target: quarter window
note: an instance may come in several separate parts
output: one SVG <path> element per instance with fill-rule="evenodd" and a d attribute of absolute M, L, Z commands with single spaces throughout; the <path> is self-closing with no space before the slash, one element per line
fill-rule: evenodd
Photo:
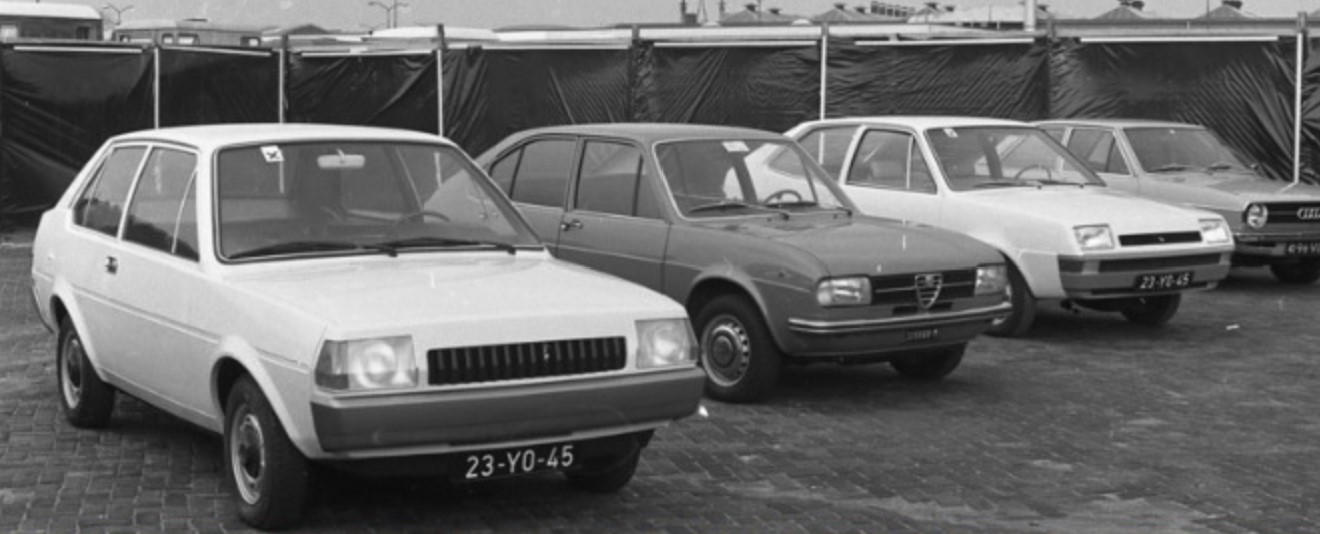
<path fill-rule="evenodd" d="M 112 236 L 117 235 L 125 204 L 134 178 L 141 164 L 145 151 L 144 147 L 115 148 L 105 159 L 93 180 L 74 206 L 75 224 Z"/>
<path fill-rule="evenodd" d="M 643 167 L 642 151 L 634 145 L 611 142 L 588 141 L 583 151 L 578 181 L 575 208 L 586 211 L 629 216 L 638 214 L 638 188 Z"/>
<path fill-rule="evenodd" d="M 131 202 L 124 233 L 124 240 L 189 259 L 197 259 L 197 234 L 193 185 L 195 179 L 196 157 L 190 153 L 169 149 L 154 149 L 149 156 Z"/>
<path fill-rule="evenodd" d="M 569 180 L 576 142 L 571 139 L 550 139 L 531 142 L 521 150 L 521 157 L 511 187 L 511 195 L 514 201 L 552 207 L 564 207 L 565 190 Z"/>
<path fill-rule="evenodd" d="M 849 184 L 922 192 L 935 192 L 936 188 L 932 177 L 914 137 L 908 133 L 881 131 L 869 131 L 862 138 L 849 173 L 848 180 Z"/>

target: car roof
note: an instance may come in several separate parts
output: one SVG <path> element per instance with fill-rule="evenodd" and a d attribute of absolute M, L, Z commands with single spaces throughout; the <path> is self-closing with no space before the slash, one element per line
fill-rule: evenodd
<path fill-rule="evenodd" d="M 1003 119 L 965 116 L 916 116 L 894 115 L 892 116 L 861 116 L 819 120 L 806 123 L 814 126 L 829 125 L 897 125 L 920 129 L 981 126 L 1031 126 L 1025 122 Z"/>
<path fill-rule="evenodd" d="M 630 138 L 645 144 L 674 139 L 771 139 L 780 140 L 785 139 L 781 134 L 764 130 L 743 127 L 674 123 L 593 123 L 587 124 L 567 125 L 544 127 L 527 130 L 516 136 L 520 138 L 535 135 L 553 133 L 576 135 L 598 135 Z"/>
<path fill-rule="evenodd" d="M 1105 118 L 1101 119 L 1056 119 L 1036 122 L 1039 126 L 1054 125 L 1062 125 L 1081 126 L 1085 125 L 1121 128 L 1136 127 L 1159 127 L 1182 128 L 1203 128 L 1203 126 L 1194 124 L 1169 121 L 1142 119 L 1118 118 Z"/>
<path fill-rule="evenodd" d="M 309 140 L 344 140 L 430 142 L 452 143 L 436 135 L 407 130 L 377 127 L 303 123 L 240 123 L 175 127 L 137 131 L 116 136 L 112 141 L 165 141 L 188 145 L 203 149 L 243 144 L 264 143 L 279 143 Z"/>

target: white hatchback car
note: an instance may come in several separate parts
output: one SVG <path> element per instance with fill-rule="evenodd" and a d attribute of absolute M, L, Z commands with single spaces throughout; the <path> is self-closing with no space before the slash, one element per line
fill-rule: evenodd
<path fill-rule="evenodd" d="M 1137 324 L 1162 325 L 1176 313 L 1184 291 L 1213 288 L 1228 274 L 1233 243 L 1226 220 L 1214 213 L 1172 206 L 1110 190 L 1090 170 L 1042 130 L 1025 123 L 995 119 L 940 117 L 866 117 L 807 122 L 789 131 L 840 183 L 861 210 L 869 214 L 923 223 L 964 233 L 998 248 L 1009 261 L 1013 314 L 990 331 L 1002 335 L 1021 335 L 1030 328 L 1039 300 L 1058 300 L 1067 305 L 1120 313 Z"/>
<path fill-rule="evenodd" d="M 261 528 L 285 527 L 298 521 L 307 493 L 309 460 L 358 471 L 435 472 L 467 481 L 556 469 L 585 490 L 613 491 L 628 483 L 655 428 L 696 412 L 704 383 L 685 309 L 657 292 L 553 259 L 497 187 L 453 144 L 435 136 L 388 129 L 314 125 L 225 125 L 156 130 L 122 135 L 107 142 L 42 219 L 33 246 L 33 295 L 43 323 L 58 333 L 57 362 L 60 403 L 69 422 L 81 428 L 106 425 L 118 390 L 223 436 L 225 477 L 234 488 L 242 520 Z"/>

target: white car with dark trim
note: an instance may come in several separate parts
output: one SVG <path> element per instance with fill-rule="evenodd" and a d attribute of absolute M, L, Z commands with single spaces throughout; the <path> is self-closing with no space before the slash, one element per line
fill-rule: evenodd
<path fill-rule="evenodd" d="M 574 485 L 593 491 L 615 491 L 630 480 L 655 429 L 697 411 L 705 378 L 697 363 L 692 332 L 683 307 L 642 286 L 553 259 L 499 189 L 453 144 L 436 136 L 387 129 L 315 125 L 225 125 L 126 133 L 107 142 L 42 219 L 33 246 L 33 296 L 42 321 L 57 334 L 59 400 L 66 418 L 77 428 L 109 425 L 117 391 L 126 393 L 224 437 L 224 471 L 243 520 L 260 528 L 279 528 L 298 522 L 307 494 L 308 463 L 313 461 L 359 472 L 435 473 L 466 481 L 560 469 Z"/>
<path fill-rule="evenodd" d="M 1042 130 L 1025 123 L 992 119 L 948 117 L 860 117 L 807 122 L 787 132 L 821 163 L 862 210 L 868 214 L 919 222 L 964 233 L 998 248 L 1008 260 L 1014 313 L 990 332 L 1002 335 L 1024 335 L 1034 320 L 1038 300 L 1058 300 L 1066 306 L 1119 312 L 1134 323 L 1162 326 L 1177 312 L 1184 291 L 1214 288 L 1228 273 L 1233 245 L 1230 228 L 1222 216 L 1210 212 L 1182 208 L 1111 191 L 1104 182 Z"/>
<path fill-rule="evenodd" d="M 1114 189 L 1164 202 L 1203 209 L 1223 215 L 1232 228 L 1236 244 L 1233 265 L 1248 267 L 1267 266 L 1281 283 L 1310 284 L 1320 279 L 1320 186 L 1302 183 L 1283 183 L 1267 179 L 1219 139 L 1213 132 L 1199 125 L 1159 121 L 1111 119 L 1067 119 L 1037 123 L 1066 146 Z"/>

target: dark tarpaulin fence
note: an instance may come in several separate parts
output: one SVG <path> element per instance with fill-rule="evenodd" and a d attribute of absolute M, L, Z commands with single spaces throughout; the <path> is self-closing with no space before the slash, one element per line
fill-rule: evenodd
<path fill-rule="evenodd" d="M 289 67 L 287 121 L 292 122 L 311 122 L 392 127 L 434 133 L 438 132 L 438 85 L 436 77 L 436 57 L 434 52 L 419 51 L 414 53 L 391 55 L 330 55 L 292 54 Z"/>
<path fill-rule="evenodd" d="M 206 50 L 193 50 L 178 48 L 162 48 L 160 52 L 160 90 L 161 126 L 170 126 L 247 122 L 277 122 L 279 118 L 279 54 L 270 51 Z"/>
<path fill-rule="evenodd" d="M 634 119 L 640 122 L 668 122 L 730 125 L 784 131 L 801 122 L 817 118 L 819 113 L 819 46 L 813 45 L 670 47 L 649 43 L 638 47 Z"/>
<path fill-rule="evenodd" d="M 626 47 L 591 47 L 555 49 L 475 48 L 452 50 L 445 55 L 445 101 L 446 135 L 475 156 L 509 135 L 528 128 L 553 125 L 604 122 L 625 122 L 630 120 L 630 50 Z"/>
<path fill-rule="evenodd" d="M 103 48 L 95 50 L 72 48 L 5 46 L 0 52 L 0 216 L 30 217 L 48 207 L 60 196 L 76 174 L 107 138 L 121 133 L 151 127 L 153 123 L 152 77 L 153 55 L 138 48 Z"/>
<path fill-rule="evenodd" d="M 1303 76 L 1303 103 L 1301 108 L 1302 122 L 1302 153 L 1301 158 L 1303 179 L 1311 183 L 1320 184 L 1320 58 L 1313 54 L 1307 56 Z M 1307 49 L 1312 52 L 1320 47 L 1320 41 L 1311 40 Z"/>
<path fill-rule="evenodd" d="M 1290 42 L 1090 43 L 1069 39 L 1059 41 L 1053 49 L 1051 64 L 1052 87 L 1051 108 L 1054 118 L 1135 118 L 1169 120 L 1206 125 L 1251 160 L 1260 163 L 1262 171 L 1273 178 L 1291 180 L 1293 143 L 1294 47 Z"/>
<path fill-rule="evenodd" d="M 827 59 L 828 117 L 905 114 L 928 115 L 970 115 L 1022 120 L 1046 119 L 1049 114 L 1049 48 L 1042 42 L 979 44 L 914 44 L 904 43 L 873 45 L 833 41 L 830 45 Z"/>

